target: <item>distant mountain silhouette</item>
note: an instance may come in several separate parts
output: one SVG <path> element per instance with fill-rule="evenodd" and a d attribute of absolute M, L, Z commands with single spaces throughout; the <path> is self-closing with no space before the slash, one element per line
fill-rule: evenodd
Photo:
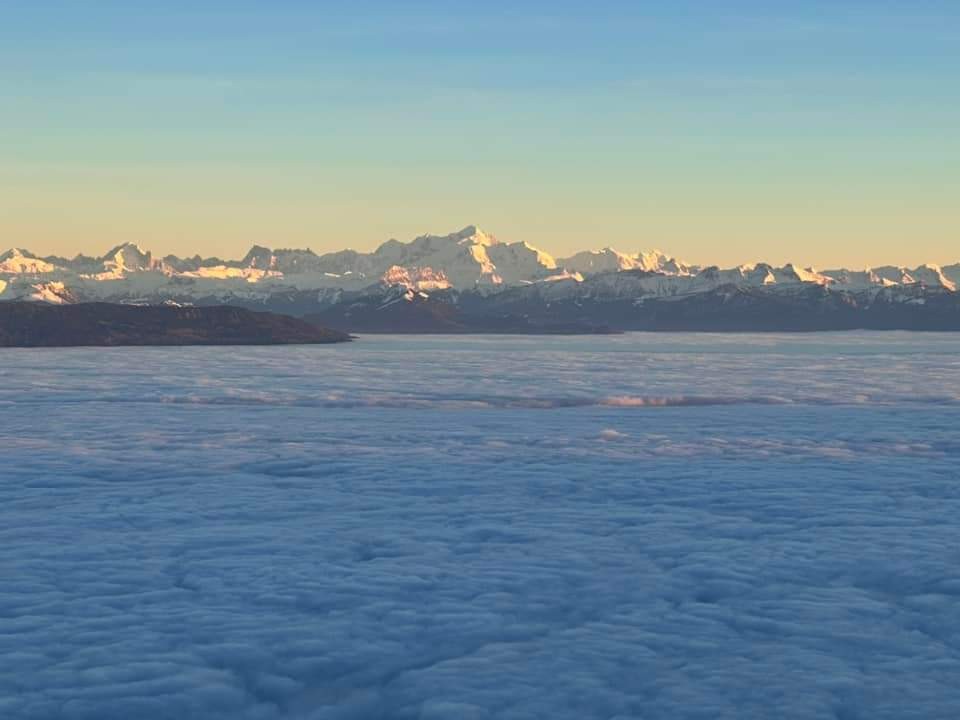
<path fill-rule="evenodd" d="M 0 304 L 0 347 L 108 346 L 139 345 L 252 345 L 332 343 L 349 340 L 349 336 L 341 332 L 325 329 L 296 318 L 226 306 L 207 307 L 141 306 L 95 303 L 67 305 L 16 302 Z"/>

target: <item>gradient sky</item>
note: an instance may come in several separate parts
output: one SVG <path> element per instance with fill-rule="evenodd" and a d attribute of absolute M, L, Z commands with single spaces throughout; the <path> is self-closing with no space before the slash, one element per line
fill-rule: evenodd
<path fill-rule="evenodd" d="M 240 255 L 251 245 L 371 249 L 390 236 L 406 240 L 424 232 L 446 233 L 473 222 L 506 240 L 526 240 L 560 256 L 585 247 L 661 248 L 691 261 L 728 264 L 754 259 L 826 266 L 960 261 L 960 3 L 955 0 L 728 0 L 640 2 L 328 2 L 297 0 L 118 1 L 4 0 L 0 5 L 0 247 L 24 246 L 40 253 L 100 253 L 120 242 L 135 241 L 160 253 Z"/>

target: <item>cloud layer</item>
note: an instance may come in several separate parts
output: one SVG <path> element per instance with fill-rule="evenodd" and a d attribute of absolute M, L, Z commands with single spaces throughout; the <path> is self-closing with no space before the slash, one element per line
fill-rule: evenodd
<path fill-rule="evenodd" d="M 750 341 L 659 337 L 510 339 L 363 340 L 348 348 L 6 352 L 0 402 L 0 578 L 0 716 L 7 718 L 450 718 L 947 717 L 960 702 L 960 554 L 956 551 L 960 409 L 955 403 L 903 402 L 911 397 L 960 397 L 954 339 L 895 339 L 882 346 L 871 336 Z M 646 405 L 587 403 L 572 406 L 464 405 L 464 397 L 519 397 L 784 397 L 786 404 Z M 383 393 L 424 401 L 421 405 L 360 402 Z M 302 401 L 333 394 L 359 401 L 342 405 Z"/>

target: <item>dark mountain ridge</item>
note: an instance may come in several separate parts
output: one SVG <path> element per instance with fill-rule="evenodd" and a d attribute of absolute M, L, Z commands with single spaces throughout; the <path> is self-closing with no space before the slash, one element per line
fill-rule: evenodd
<path fill-rule="evenodd" d="M 662 296 L 604 293 L 589 281 L 564 288 L 536 285 L 506 289 L 498 293 L 446 290 L 428 294 L 400 288 L 379 288 L 359 293 L 346 293 L 307 317 L 310 321 L 346 331 L 375 333 L 394 332 L 462 333 L 467 332 L 588 333 L 634 331 L 793 332 L 862 329 L 960 331 L 960 293 L 917 285 L 858 292 L 841 291 L 814 284 L 772 289 L 727 284 L 702 292 Z"/>
<path fill-rule="evenodd" d="M 343 342 L 350 339 L 347 334 L 327 329 L 294 317 L 227 306 L 192 307 L 164 306 L 143 306 L 100 303 L 85 303 L 70 305 L 54 305 L 32 302 L 2 302 L 0 306 L 0 347 L 128 346 L 237 345 L 310 344 Z"/>

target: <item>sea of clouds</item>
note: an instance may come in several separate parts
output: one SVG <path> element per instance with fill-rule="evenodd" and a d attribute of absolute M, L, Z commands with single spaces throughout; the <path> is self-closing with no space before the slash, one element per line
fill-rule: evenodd
<path fill-rule="evenodd" d="M 12 350 L 0 352 L 0 715 L 10 719 L 244 718 L 950 718 L 960 706 L 960 342 L 956 335 L 862 334 L 794 336 L 631 335 L 606 338 L 365 338 L 346 347 Z"/>

